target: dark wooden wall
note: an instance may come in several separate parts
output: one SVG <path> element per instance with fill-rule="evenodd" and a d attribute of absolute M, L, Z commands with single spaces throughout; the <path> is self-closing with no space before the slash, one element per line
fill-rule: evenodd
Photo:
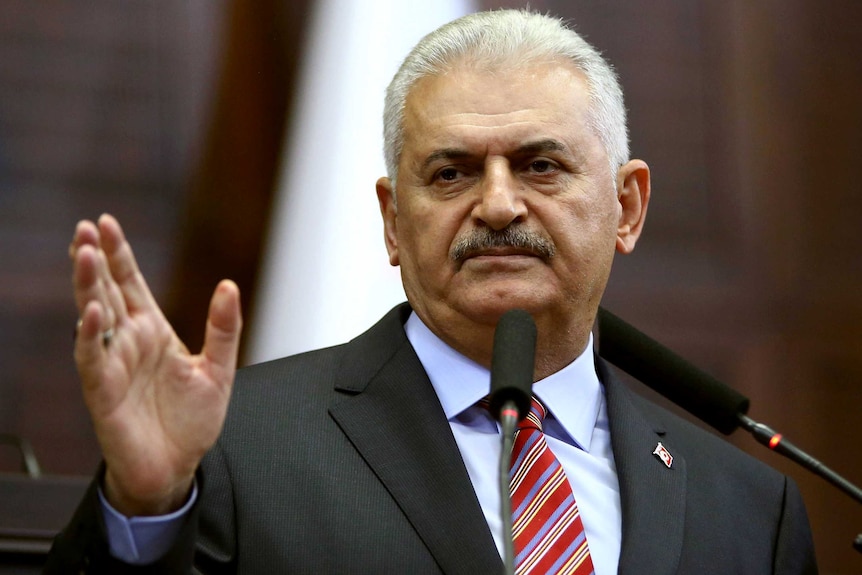
<path fill-rule="evenodd" d="M 604 303 L 610 309 L 751 398 L 750 415 L 782 431 L 786 437 L 859 485 L 862 481 L 862 259 L 858 246 L 858 222 L 862 220 L 862 185 L 857 175 L 862 147 L 862 30 L 855 24 L 862 15 L 862 4 L 849 1 L 664 0 L 645 2 L 606 0 L 600 3 L 555 0 L 540 6 L 568 17 L 616 64 L 626 91 L 634 156 L 647 160 L 653 172 L 653 196 L 644 237 L 633 255 L 618 259 Z M 739 430 L 730 441 L 794 477 L 801 486 L 811 517 L 821 570 L 826 573 L 862 573 L 862 557 L 849 546 L 862 527 L 861 507 L 822 480 L 780 458 Z"/>
<path fill-rule="evenodd" d="M 209 295 L 219 279 L 230 276 L 240 284 L 248 313 L 294 81 L 309 3 L 270 0 L 171 2 L 89 0 L 77 3 L 5 1 L 0 22 L 0 363 L 0 432 L 14 433 L 30 440 L 48 473 L 90 473 L 98 461 L 98 451 L 80 395 L 70 354 L 75 315 L 70 288 L 71 269 L 66 252 L 76 221 L 110 211 L 121 219 L 151 288 L 180 334 L 192 349 L 200 347 Z M 18 469 L 16 451 L 0 445 L 0 464 L 4 470 Z"/>
<path fill-rule="evenodd" d="M 98 453 L 80 395 L 71 358 L 71 343 L 76 314 L 71 295 L 71 270 L 66 253 L 76 221 L 110 211 L 125 223 L 152 288 L 163 298 L 171 280 L 176 241 L 186 197 L 186 181 L 201 144 L 199 136 L 210 115 L 213 87 L 220 53 L 225 3 L 88 0 L 83 2 L 3 0 L 0 21 L 0 431 L 15 433 L 31 440 L 47 471 L 55 473 L 89 473 L 98 462 Z M 0 450 L 3 471 L 17 468 L 16 454 L 7 448 Z"/>

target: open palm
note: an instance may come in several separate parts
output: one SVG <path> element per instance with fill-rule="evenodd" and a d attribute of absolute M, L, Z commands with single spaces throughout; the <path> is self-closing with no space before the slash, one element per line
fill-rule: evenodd
<path fill-rule="evenodd" d="M 176 335 L 156 303 L 139 270 L 133 254 L 117 220 L 105 214 L 95 223 L 84 220 L 78 224 L 70 250 L 74 268 L 73 281 L 75 298 L 80 316 L 74 354 L 85 398 L 106 463 L 105 493 L 114 507 L 125 515 L 148 515 L 165 513 L 180 506 L 187 496 L 195 470 L 206 451 L 214 444 L 223 424 L 235 373 L 241 326 L 239 291 L 234 283 L 226 280 L 218 285 L 210 303 L 204 347 L 199 355 L 192 355 Z"/>

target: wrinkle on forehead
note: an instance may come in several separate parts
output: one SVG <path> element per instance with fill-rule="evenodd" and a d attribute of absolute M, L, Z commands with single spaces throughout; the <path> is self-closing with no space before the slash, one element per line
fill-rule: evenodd
<path fill-rule="evenodd" d="M 544 110 L 535 108 L 495 113 L 463 112 L 449 115 L 439 119 L 443 124 L 462 125 L 480 128 L 487 128 L 491 129 L 508 127 L 531 126 L 539 122 L 553 122 L 554 118 Z"/>
<path fill-rule="evenodd" d="M 582 73 L 570 63 L 546 62 L 538 67 L 507 69 L 498 73 L 490 73 L 461 68 L 455 68 L 444 74 L 422 78 L 413 87 L 406 101 L 404 120 L 406 137 L 426 136 L 425 132 L 418 134 L 416 128 L 446 127 L 458 125 L 493 128 L 545 122 L 573 124 L 578 127 L 586 126 L 589 103 L 588 86 Z M 536 86 L 543 86 L 541 91 L 536 91 Z"/>
<path fill-rule="evenodd" d="M 595 152 L 606 156 L 603 146 L 589 124 L 589 89 L 584 75 L 570 62 L 545 61 L 541 63 L 491 72 L 460 67 L 436 76 L 427 76 L 416 83 L 407 99 L 404 120 L 404 144 L 402 160 L 415 169 L 428 164 L 429 155 L 444 153 L 449 150 L 489 154 L 511 154 L 527 143 L 548 140 L 562 142 L 569 157 L 581 163 Z"/>

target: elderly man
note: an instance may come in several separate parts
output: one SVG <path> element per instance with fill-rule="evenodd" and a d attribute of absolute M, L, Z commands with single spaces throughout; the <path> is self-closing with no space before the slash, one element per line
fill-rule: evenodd
<path fill-rule="evenodd" d="M 499 573 L 504 522 L 514 519 L 517 572 L 616 573 L 816 573 L 807 516 L 794 483 L 788 478 L 629 392 L 593 353 L 591 331 L 615 253 L 631 253 L 642 230 L 650 194 L 649 169 L 642 160 L 629 160 L 623 98 L 613 71 L 592 47 L 554 18 L 523 11 L 495 11 L 461 18 L 428 35 L 408 56 L 388 88 L 385 113 L 387 176 L 376 182 L 390 263 L 400 267 L 408 301 L 349 344 L 234 371 L 241 324 L 237 286 L 223 281 L 213 295 L 202 354 L 190 355 L 163 317 L 146 286 L 118 223 L 108 216 L 78 225 L 71 248 L 76 301 L 81 317 L 74 354 L 106 464 L 69 526 L 56 540 L 47 571 L 189 573 L 193 568 L 202 573 Z M 493 334 L 503 312 L 523 308 L 534 318 L 538 333 L 532 426 L 519 431 L 511 471 L 514 518 L 501 518 L 496 471 L 500 448 L 497 426 L 481 403 L 488 390 Z"/>

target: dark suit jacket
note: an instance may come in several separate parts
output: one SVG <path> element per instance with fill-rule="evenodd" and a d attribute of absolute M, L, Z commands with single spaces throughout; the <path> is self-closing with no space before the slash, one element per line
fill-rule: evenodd
<path fill-rule="evenodd" d="M 501 572 L 502 565 L 439 401 L 402 328 L 410 308 L 403 304 L 349 344 L 240 369 L 223 434 L 204 461 L 198 478 L 202 493 L 175 547 L 155 566 L 128 569 L 109 557 L 93 488 L 68 527 L 56 540 L 46 572 L 139 573 L 187 573 L 192 560 L 202 573 L 440 573 L 469 575 Z M 613 447 L 621 491 L 623 530 L 619 572 L 638 575 L 816 573 L 808 521 L 794 482 L 725 442 L 633 394 L 598 360 L 599 377 L 605 386 Z M 653 453 L 659 440 L 675 457 L 669 469 Z"/>

